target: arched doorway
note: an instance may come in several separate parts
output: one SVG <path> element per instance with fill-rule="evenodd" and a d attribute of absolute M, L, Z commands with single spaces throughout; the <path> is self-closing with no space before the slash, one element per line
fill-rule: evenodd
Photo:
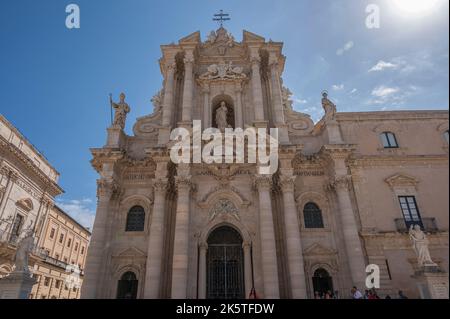
<path fill-rule="evenodd" d="M 207 288 L 206 295 L 208 299 L 245 299 L 244 284 L 244 273 L 243 260 L 242 237 L 233 227 L 223 226 L 214 230 L 210 235 L 208 239 L 207 266 Z"/>
<path fill-rule="evenodd" d="M 117 299 L 137 299 L 138 281 L 134 272 L 129 271 L 129 272 L 124 273 L 118 283 L 117 294 Z"/>
<path fill-rule="evenodd" d="M 334 292 L 333 289 L 333 283 L 332 278 L 326 270 L 322 268 L 318 268 L 314 273 L 313 280 L 314 293 L 318 292 L 320 296 L 324 296 L 327 291 Z"/>

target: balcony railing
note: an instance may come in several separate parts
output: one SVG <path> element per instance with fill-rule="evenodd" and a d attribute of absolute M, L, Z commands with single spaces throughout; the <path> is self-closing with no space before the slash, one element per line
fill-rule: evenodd
<path fill-rule="evenodd" d="M 49 256 L 48 251 L 44 249 L 39 247 L 35 244 L 30 253 L 47 263 L 66 270 L 69 265 L 68 263 L 59 260 Z M 19 241 L 19 236 L 12 234 L 9 232 L 0 229 L 0 243 L 16 247 Z M 84 271 L 80 268 L 80 274 L 84 276 Z"/>
<path fill-rule="evenodd" d="M 401 233 L 406 233 L 409 231 L 410 225 L 419 224 L 424 232 L 435 233 L 439 231 L 435 218 L 422 218 L 421 223 L 419 222 L 407 222 L 402 218 L 397 218 L 393 221 L 395 221 L 397 231 Z"/>

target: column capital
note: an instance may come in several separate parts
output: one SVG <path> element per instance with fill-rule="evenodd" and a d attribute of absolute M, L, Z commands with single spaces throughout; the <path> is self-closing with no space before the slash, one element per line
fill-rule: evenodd
<path fill-rule="evenodd" d="M 153 180 L 153 184 L 154 192 L 157 193 L 163 193 L 166 191 L 168 182 L 167 179 L 168 178 L 158 178 Z"/>
<path fill-rule="evenodd" d="M 176 71 L 177 67 L 176 62 L 171 62 L 166 65 L 167 72 L 171 72 L 174 73 Z"/>
<path fill-rule="evenodd" d="M 178 191 L 181 190 L 185 190 L 190 191 L 194 189 L 195 189 L 195 185 L 191 182 L 192 176 L 190 175 L 186 176 L 176 176 L 175 179 L 175 185 Z"/>
<path fill-rule="evenodd" d="M 280 185 L 283 192 L 283 193 L 287 192 L 291 192 L 293 193 L 295 189 L 295 182 L 296 176 L 282 175 L 280 177 Z"/>
<path fill-rule="evenodd" d="M 101 179 L 97 180 L 97 198 L 100 200 L 109 200 L 112 196 L 113 194 L 119 190 L 119 188 L 118 184 L 114 181 L 112 180 Z"/>
<path fill-rule="evenodd" d="M 247 241 L 245 241 L 242 243 L 242 247 L 245 251 L 246 250 L 251 248 L 251 242 Z"/>
<path fill-rule="evenodd" d="M 208 248 L 208 244 L 205 242 L 200 242 L 198 246 L 199 246 L 200 250 L 203 251 L 201 250 L 206 251 Z"/>
<path fill-rule="evenodd" d="M 250 61 L 252 65 L 252 67 L 257 67 L 259 68 L 261 60 L 262 59 L 258 56 L 252 56 L 250 59 Z"/>
<path fill-rule="evenodd" d="M 347 176 L 336 176 L 332 182 L 330 184 L 331 189 L 338 190 L 349 190 L 351 183 L 351 176 L 345 175 Z"/>
<path fill-rule="evenodd" d="M 195 60 L 193 51 L 192 50 L 189 50 L 185 51 L 185 56 L 183 60 L 185 64 L 190 64 L 194 63 Z"/>
<path fill-rule="evenodd" d="M 271 187 L 273 182 L 272 181 L 272 176 L 270 175 L 256 175 L 254 179 L 254 184 L 255 188 L 259 191 L 264 190 L 270 190 Z"/>

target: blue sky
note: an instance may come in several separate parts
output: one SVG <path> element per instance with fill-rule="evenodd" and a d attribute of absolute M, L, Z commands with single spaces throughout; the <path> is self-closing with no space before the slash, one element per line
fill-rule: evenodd
<path fill-rule="evenodd" d="M 109 117 L 108 93 L 113 93 L 116 99 L 121 91 L 125 91 L 132 110 L 129 115 L 126 129 L 129 134 L 136 118 L 152 112 L 150 99 L 161 87 L 162 79 L 159 69 L 160 45 L 178 41 L 182 37 L 200 29 L 204 39 L 208 32 L 218 27 L 212 20 L 212 15 L 221 9 L 231 14 L 232 20 L 224 25 L 240 41 L 244 29 L 285 44 L 284 50 L 287 60 L 283 82 L 294 93 L 295 109 L 308 113 L 317 121 L 321 116 L 320 93 L 326 88 L 340 111 L 368 111 L 414 109 L 448 109 L 449 61 L 449 9 L 447 0 L 437 0 L 436 7 L 413 14 L 393 2 L 402 0 L 244 0 L 151 1 L 147 0 L 3 0 L 0 12 L 0 71 L 0 113 L 10 120 L 49 160 L 61 172 L 60 184 L 67 192 L 57 202 L 82 223 L 90 227 L 95 209 L 96 175 L 89 162 L 91 158 L 89 148 L 104 145 Z M 79 5 L 81 12 L 81 28 L 69 30 L 65 27 L 66 7 L 70 2 Z M 380 29 L 368 29 L 365 25 L 367 4 L 378 4 L 380 11 Z"/>

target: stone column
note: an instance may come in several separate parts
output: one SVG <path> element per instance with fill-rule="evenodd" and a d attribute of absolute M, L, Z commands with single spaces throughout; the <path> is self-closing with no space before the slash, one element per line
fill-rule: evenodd
<path fill-rule="evenodd" d="M 190 204 L 191 178 L 188 166 L 180 164 L 178 168 L 178 175 L 176 178 L 176 183 L 178 195 L 177 203 L 175 227 L 174 252 L 172 270 L 172 299 L 186 299 L 187 295 L 188 266 L 189 231 L 189 216 Z"/>
<path fill-rule="evenodd" d="M 331 186 L 335 189 L 337 195 L 340 213 L 341 225 L 344 237 L 345 244 L 349 265 L 354 286 L 356 286 L 360 289 L 365 288 L 365 280 L 366 276 L 365 269 L 366 266 L 361 244 L 361 240 L 358 232 L 358 228 L 349 193 L 349 189 L 351 181 L 349 176 L 337 176 Z"/>
<path fill-rule="evenodd" d="M 262 93 L 262 88 L 260 72 L 260 60 L 259 55 L 257 51 L 252 53 L 251 61 L 252 69 L 252 81 L 251 79 L 252 84 L 253 102 L 255 114 L 255 122 L 263 122 L 264 120 L 263 98 Z"/>
<path fill-rule="evenodd" d="M 203 129 L 211 127 L 211 109 L 209 97 L 210 89 L 209 83 L 205 83 L 202 85 L 203 101 Z"/>
<path fill-rule="evenodd" d="M 252 277 L 252 271 L 251 250 L 251 243 L 245 242 L 243 243 L 244 265 L 244 272 L 245 294 L 245 298 L 248 299 L 250 295 L 253 284 Z"/>
<path fill-rule="evenodd" d="M 299 228 L 299 221 L 294 196 L 295 176 L 291 176 L 281 175 L 281 185 L 283 196 L 285 230 L 287 254 L 290 283 L 291 283 L 292 298 L 297 299 L 304 299 L 307 297 L 306 288 L 306 281 L 304 269 L 303 251 Z"/>
<path fill-rule="evenodd" d="M 147 253 L 145 284 L 144 297 L 147 299 L 155 299 L 159 298 L 161 279 L 162 275 L 161 271 L 163 252 L 164 223 L 165 199 L 167 183 L 167 179 L 161 178 L 159 179 L 155 179 L 153 183 L 154 191 L 154 199 L 152 216 L 149 235 L 149 239 Z"/>
<path fill-rule="evenodd" d="M 281 91 L 280 77 L 278 69 L 279 65 L 275 57 L 271 57 L 270 66 L 271 76 L 272 98 L 273 109 L 275 117 L 275 124 L 283 124 L 285 123 Z"/>
<path fill-rule="evenodd" d="M 275 299 L 279 298 L 279 286 L 277 260 L 275 236 L 271 202 L 271 195 L 270 193 L 272 181 L 271 176 L 258 175 L 255 180 L 256 187 L 258 192 L 259 200 L 259 223 L 260 233 L 263 276 L 264 290 L 264 297 L 267 299 Z"/>
<path fill-rule="evenodd" d="M 85 270 L 85 276 L 82 287 L 82 298 L 89 299 L 99 298 L 98 292 L 100 289 L 99 284 L 105 269 L 101 269 L 102 261 L 104 257 L 104 251 L 107 246 L 106 239 L 106 228 L 108 217 L 109 204 L 112 196 L 116 190 L 117 186 L 114 181 L 110 180 L 100 179 L 97 183 L 97 198 L 98 198 L 96 215 L 86 261 Z"/>
<path fill-rule="evenodd" d="M 176 62 L 172 62 L 167 65 L 166 78 L 164 88 L 163 108 L 162 123 L 162 127 L 159 133 L 158 144 L 161 145 L 166 143 L 169 141 L 170 131 L 172 123 L 173 113 L 174 86 L 174 77 L 176 69 Z"/>
<path fill-rule="evenodd" d="M 182 121 L 187 123 L 192 121 L 193 91 L 194 88 L 193 83 L 193 72 L 194 56 L 192 51 L 186 51 L 184 62 L 185 69 L 184 76 L 184 84 L 182 110 Z"/>
<path fill-rule="evenodd" d="M 18 179 L 19 175 L 11 169 L 7 168 L 8 167 L 3 167 L 2 170 L 2 174 L 6 176 L 7 176 L 7 182 L 4 190 L 3 191 L 3 195 L 0 204 L 0 218 L 1 220 L 4 216 L 4 211 L 9 197 L 12 189 L 16 180 Z"/>
<path fill-rule="evenodd" d="M 206 288 L 207 280 L 206 274 L 207 276 L 206 261 L 206 257 L 208 246 L 206 243 L 200 243 L 199 248 L 199 270 L 198 291 L 198 298 L 201 299 L 206 299 Z"/>
<path fill-rule="evenodd" d="M 237 81 L 235 88 L 235 99 L 236 103 L 235 104 L 235 128 L 240 128 L 244 129 L 243 119 L 242 98 L 242 83 L 238 82 Z"/>

